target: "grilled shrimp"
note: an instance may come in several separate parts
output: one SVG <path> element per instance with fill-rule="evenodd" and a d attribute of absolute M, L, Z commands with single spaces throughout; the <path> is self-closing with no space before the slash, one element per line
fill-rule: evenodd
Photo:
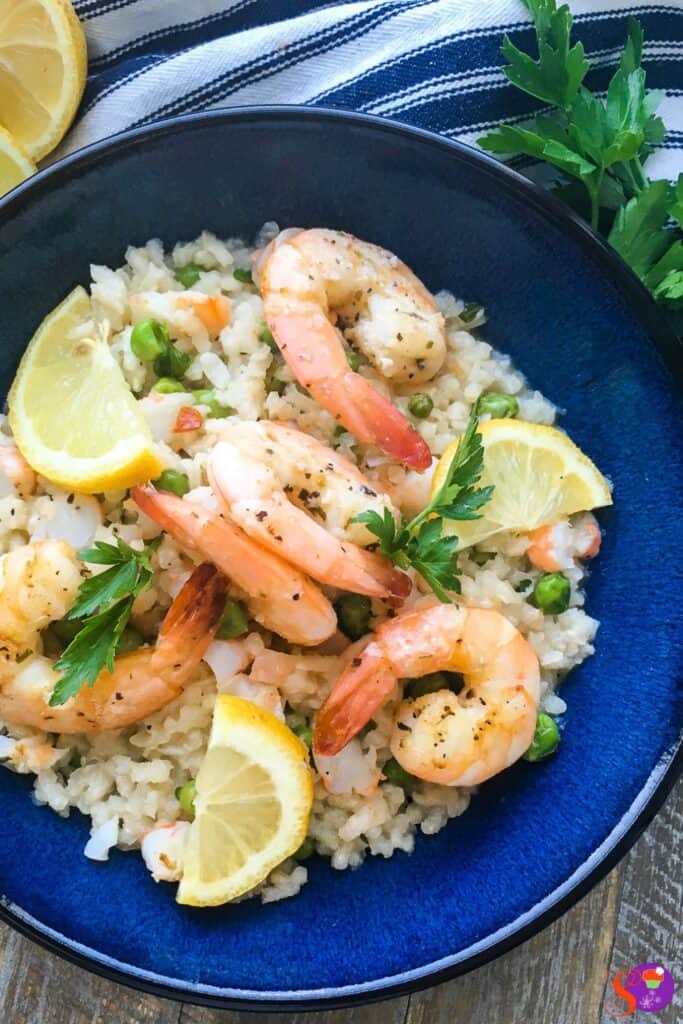
<path fill-rule="evenodd" d="M 221 295 L 207 295 L 199 291 L 188 290 L 177 292 L 140 292 L 130 296 L 130 306 L 132 317 L 134 323 L 149 317 L 156 318 L 167 322 L 175 335 L 196 341 L 198 335 L 207 335 L 211 338 L 217 337 L 221 330 L 231 322 L 232 310 L 230 299 Z"/>
<path fill-rule="evenodd" d="M 448 785 L 475 786 L 510 766 L 528 749 L 534 735 L 540 691 L 539 662 L 532 648 L 515 627 L 498 611 L 452 605 L 438 605 L 408 613 L 385 622 L 369 640 L 363 652 L 354 658 L 340 677 L 318 715 L 313 742 L 314 754 L 334 755 L 354 737 L 392 693 L 398 680 L 440 671 L 462 673 L 466 680 L 460 694 L 445 689 L 401 701 L 397 708 L 390 744 L 393 756 L 405 770 L 423 780 Z"/>
<path fill-rule="evenodd" d="M 367 551 L 360 545 L 377 542 L 364 526 L 351 522 L 357 513 L 370 508 L 382 515 L 385 509 L 393 510 L 388 498 L 377 493 L 352 463 L 305 433 L 281 424 L 264 422 L 234 422 L 221 433 L 222 441 L 214 448 L 208 464 L 208 475 L 213 490 L 231 518 L 261 545 L 271 550 L 320 582 L 354 592 L 388 599 L 393 606 L 400 605 L 411 588 L 410 579 L 378 553 Z"/>
<path fill-rule="evenodd" d="M 249 610 L 255 619 L 291 642 L 307 645 L 317 645 L 334 633 L 336 628 L 336 616 L 331 604 L 318 588 L 300 572 L 283 559 L 265 549 L 216 511 L 208 510 L 200 501 L 175 496 L 149 486 L 133 488 L 132 496 L 143 512 L 155 521 L 183 547 L 211 561 L 248 595 Z"/>
<path fill-rule="evenodd" d="M 116 657 L 112 673 L 103 669 L 93 687 L 85 686 L 62 706 L 49 706 L 50 696 L 60 677 L 51 660 L 37 653 L 18 660 L 7 657 L 0 665 L 0 717 L 16 725 L 27 726 L 55 733 L 93 733 L 122 728 L 148 716 L 176 698 L 200 662 L 220 622 L 225 604 L 226 583 L 213 566 L 205 564 L 197 568 L 178 594 L 167 613 L 155 644 Z M 63 598 L 56 601 L 44 591 L 42 608 L 36 607 L 39 622 L 53 621 L 64 614 Z M 37 569 L 24 562 L 23 589 L 30 589 L 29 578 L 36 578 Z M 20 549 L 4 557 L 8 560 L 26 549 Z M 45 571 L 54 570 L 54 561 Z"/>
<path fill-rule="evenodd" d="M 39 633 L 53 621 L 63 618 L 74 603 L 81 581 L 80 571 L 72 545 L 60 540 L 41 540 L 16 549 L 0 557 L 0 658 L 13 658 L 35 649 L 39 642 Z"/>
<path fill-rule="evenodd" d="M 284 232 L 258 257 L 257 265 L 266 321 L 284 357 L 298 381 L 307 388 L 319 404 L 362 441 L 376 444 L 393 458 L 422 471 L 432 462 L 428 446 L 403 414 L 364 377 L 350 369 L 342 340 L 342 333 L 362 351 L 383 377 L 398 381 L 420 382 L 431 379 L 444 363 L 446 348 L 443 318 L 429 292 L 408 267 L 388 251 L 339 231 L 312 229 L 296 233 Z"/>
<path fill-rule="evenodd" d="M 574 565 L 574 559 L 590 559 L 598 554 L 602 539 L 599 527 L 593 514 L 588 513 L 573 523 L 566 519 L 559 522 L 538 528 L 529 535 L 531 541 L 527 554 L 532 564 L 546 572 L 555 572 L 570 568 Z"/>
<path fill-rule="evenodd" d="M 14 491 L 23 498 L 33 494 L 36 488 L 36 473 L 29 465 L 19 450 L 13 445 L 1 445 L 0 450 L 0 498 L 10 496 Z"/>

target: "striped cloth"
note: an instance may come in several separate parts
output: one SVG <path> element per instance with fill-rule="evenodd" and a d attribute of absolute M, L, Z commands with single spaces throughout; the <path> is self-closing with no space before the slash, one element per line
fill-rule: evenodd
<path fill-rule="evenodd" d="M 525 50 L 533 44 L 530 18 L 520 0 L 297 0 L 75 0 L 75 7 L 85 27 L 89 44 L 90 74 L 79 119 L 55 157 L 122 130 L 144 125 L 160 118 L 232 105 L 295 103 L 330 106 L 383 115 L 473 144 L 485 130 L 502 122 L 517 123 L 526 120 L 539 104 L 509 85 L 500 70 L 500 42 L 505 31 Z M 586 83 L 596 91 L 604 90 L 624 40 L 627 16 L 638 16 L 645 31 L 644 59 L 649 87 L 666 90 L 660 113 L 670 130 L 664 144 L 647 165 L 650 176 L 673 177 L 683 168 L 683 0 L 661 3 L 642 0 L 571 0 L 576 32 L 584 42 L 592 67 Z"/>

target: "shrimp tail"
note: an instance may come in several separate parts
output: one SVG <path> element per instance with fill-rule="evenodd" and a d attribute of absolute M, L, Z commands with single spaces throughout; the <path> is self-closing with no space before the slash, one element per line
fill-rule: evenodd
<path fill-rule="evenodd" d="M 354 659 L 340 677 L 317 715 L 313 740 L 313 751 L 315 755 L 331 756 L 339 752 L 367 723 L 388 698 L 396 684 L 396 679 L 379 645 L 371 642 L 362 654 Z"/>
<path fill-rule="evenodd" d="M 152 660 L 153 667 L 159 662 L 170 663 L 180 649 L 183 653 L 182 665 L 177 666 L 181 672 L 187 662 L 198 663 L 211 642 L 222 618 L 227 590 L 227 582 L 214 566 L 204 562 L 194 570 L 173 601 L 163 621 Z"/>
<path fill-rule="evenodd" d="M 345 411 L 345 426 L 362 441 L 375 444 L 393 458 L 418 471 L 425 471 L 431 464 L 431 453 L 427 444 L 401 411 L 386 398 L 361 374 L 350 371 L 338 382 L 329 382 L 340 388 L 343 396 L 341 400 Z"/>

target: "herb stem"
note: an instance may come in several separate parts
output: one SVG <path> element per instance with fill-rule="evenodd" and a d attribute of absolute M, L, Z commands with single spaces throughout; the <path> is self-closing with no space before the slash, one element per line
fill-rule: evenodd
<path fill-rule="evenodd" d="M 641 161 L 637 154 L 628 164 L 633 176 L 635 185 L 635 190 L 637 193 L 641 192 L 647 187 L 648 183 Z"/>

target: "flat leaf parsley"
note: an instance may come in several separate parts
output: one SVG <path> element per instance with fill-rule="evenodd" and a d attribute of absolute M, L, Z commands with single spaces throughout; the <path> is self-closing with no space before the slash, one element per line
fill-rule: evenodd
<path fill-rule="evenodd" d="M 483 471 L 483 448 L 480 435 L 477 430 L 478 418 L 473 414 L 461 439 L 443 482 L 426 507 L 410 523 L 402 515 L 398 523 L 387 508 L 381 517 L 374 509 L 356 515 L 354 521 L 364 523 L 369 531 L 378 538 L 379 548 L 394 564 L 403 569 L 415 568 L 429 585 L 440 600 L 450 604 L 451 599 L 447 591 L 461 592 L 456 559 L 458 539 L 455 535 L 442 536 L 443 520 L 472 520 L 481 518 L 480 510 L 490 498 L 494 490 L 493 486 L 477 487 Z"/>
<path fill-rule="evenodd" d="M 101 671 L 105 668 L 111 671 L 119 642 L 129 620 L 134 601 L 138 594 L 149 585 L 152 578 L 151 555 L 158 542 L 149 543 L 142 551 L 136 551 L 119 538 L 115 545 L 102 542 L 80 552 L 78 558 L 84 562 L 111 566 L 101 573 L 84 580 L 80 587 L 77 599 L 67 616 L 68 620 L 82 620 L 81 628 L 63 652 L 54 667 L 63 674 L 55 686 L 49 702 L 51 707 L 61 705 L 78 693 L 83 685 L 93 686 Z"/>
<path fill-rule="evenodd" d="M 630 265 L 659 302 L 675 312 L 683 307 L 683 174 L 674 186 L 663 180 L 649 180 L 643 167 L 653 148 L 664 140 L 666 128 L 656 112 L 664 93 L 645 89 L 646 73 L 642 66 L 643 30 L 636 18 L 628 18 L 626 43 L 604 98 L 591 92 L 582 82 L 590 68 L 581 42 L 571 45 L 572 14 L 568 5 L 557 6 L 556 0 L 523 0 L 534 20 L 538 59 L 522 51 L 506 35 L 501 48 L 507 63 L 502 70 L 512 84 L 552 108 L 534 118 L 528 127 L 505 125 L 479 139 L 481 147 L 498 154 L 523 154 L 550 164 L 557 170 L 556 193 L 590 221 Z"/>

